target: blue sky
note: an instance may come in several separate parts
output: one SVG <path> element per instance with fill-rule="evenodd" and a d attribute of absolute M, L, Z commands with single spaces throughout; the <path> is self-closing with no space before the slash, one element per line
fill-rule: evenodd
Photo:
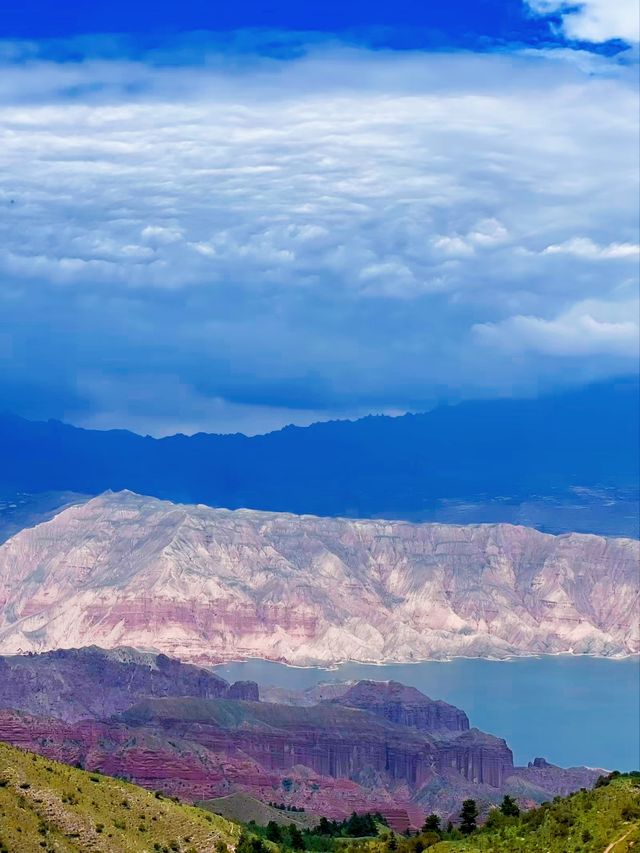
<path fill-rule="evenodd" d="M 0 354 L 9 368 L 0 375 L 3 407 L 26 416 L 162 434 L 182 430 L 261 432 L 291 422 L 426 409 L 438 401 L 532 393 L 637 371 L 638 346 L 638 14 L 635 2 L 595 0 L 571 8 L 554 2 L 352 3 L 297 4 L 277 2 L 220 4 L 44 3 L 10 3 L 0 26 Z"/>
<path fill-rule="evenodd" d="M 4 10 L 2 28 L 6 36 L 26 38 L 66 37 L 83 33 L 108 33 L 119 32 L 140 34 L 235 30 L 257 27 L 284 30 L 339 32 L 384 28 L 404 32 L 408 41 L 417 41 L 427 32 L 444 44 L 456 44 L 476 38 L 519 40 L 530 42 L 556 40 L 554 34 L 550 34 L 547 19 L 561 20 L 552 7 L 544 17 L 530 14 L 530 9 L 517 0 L 450 0 L 446 3 L 397 0 L 392 3 L 379 0 L 330 0 L 302 3 L 291 0 L 239 0 L 233 3 L 224 3 L 213 0 L 189 0 L 161 3 L 142 2 L 132 3 L 125 0 L 91 3 L 81 0 L 69 0 L 63 4 L 38 0 L 23 0 L 8 3 Z"/>

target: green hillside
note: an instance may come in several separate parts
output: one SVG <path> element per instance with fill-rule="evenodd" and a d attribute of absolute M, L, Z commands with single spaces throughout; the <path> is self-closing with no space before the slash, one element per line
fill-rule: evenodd
<path fill-rule="evenodd" d="M 120 780 L 70 767 L 0 743 L 0 853 L 117 853 L 175 853 L 223 853 L 227 844 L 234 845 L 240 829 L 223 818 L 171 800 Z"/>
<path fill-rule="evenodd" d="M 277 808 L 262 802 L 244 793 L 235 793 L 227 796 L 201 801 L 198 805 L 202 808 L 231 820 L 244 824 L 252 822 L 264 827 L 271 821 L 280 826 L 293 824 L 302 829 L 311 828 L 317 825 L 320 818 L 312 813 L 304 812 L 293 812 Z"/>
<path fill-rule="evenodd" d="M 438 841 L 436 837 L 420 836 L 398 844 L 398 853 L 419 853 L 418 848 L 427 848 L 434 853 L 536 853 L 624 853 L 631 850 L 640 850 L 640 774 L 630 774 L 603 780 L 604 784 L 590 791 L 583 790 L 515 817 L 507 817 L 495 810 L 484 827 L 462 839 L 457 832 L 452 833 L 458 839 Z M 424 847 L 417 843 L 423 837 Z"/>

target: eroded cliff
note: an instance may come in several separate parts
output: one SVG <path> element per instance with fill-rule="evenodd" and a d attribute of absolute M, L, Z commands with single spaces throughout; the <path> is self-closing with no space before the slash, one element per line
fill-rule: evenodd
<path fill-rule="evenodd" d="M 506 525 L 450 525 L 324 518 L 178 505 L 125 492 L 107 494 L 63 511 L 52 520 L 24 530 L 0 546 L 0 653 L 93 645 L 106 647 L 133 646 L 200 662 L 254 656 L 299 663 L 334 662 L 346 659 L 369 661 L 411 660 L 455 655 L 484 656 L 569 652 L 614 655 L 640 651 L 636 615 L 638 602 L 638 541 L 577 534 L 551 536 L 528 528 Z"/>

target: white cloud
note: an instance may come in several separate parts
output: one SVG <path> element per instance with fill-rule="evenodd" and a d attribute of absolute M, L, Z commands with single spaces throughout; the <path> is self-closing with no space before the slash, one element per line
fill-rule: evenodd
<path fill-rule="evenodd" d="M 631 243 L 611 243 L 605 246 L 601 246 L 595 243 L 590 238 L 576 237 L 562 243 L 549 245 L 543 250 L 543 254 L 554 255 L 570 255 L 579 258 L 599 260 L 618 259 L 632 259 L 640 257 L 640 245 Z"/>
<path fill-rule="evenodd" d="M 636 300 L 618 303 L 609 303 L 590 300 L 575 304 L 567 311 L 551 319 L 519 315 L 510 317 L 498 323 L 476 324 L 473 330 L 479 340 L 485 344 L 498 347 L 510 352 L 524 352 L 531 351 L 559 357 L 597 355 L 637 359 L 640 355 L 640 303 Z"/>
<path fill-rule="evenodd" d="M 444 254 L 456 257 L 475 255 L 476 247 L 494 247 L 508 240 L 508 231 L 496 218 L 489 218 L 478 221 L 470 231 L 463 235 L 458 234 L 452 235 L 441 235 L 433 238 L 433 246 Z"/>
<path fill-rule="evenodd" d="M 6 406 L 20 409 L 24 396 L 60 399 L 63 411 L 43 412 L 88 423 L 175 424 L 231 429 L 254 417 L 266 427 L 322 415 L 419 408 L 441 387 L 469 396 L 557 382 L 557 369 L 528 350 L 516 363 L 478 341 L 533 317 L 543 324 L 583 322 L 564 316 L 568 304 L 625 299 L 637 276 L 637 123 L 634 69 L 605 58 L 592 56 L 586 69 L 556 52 L 520 55 L 398 54 L 331 47 L 285 62 L 250 60 L 238 70 L 213 60 L 201 67 L 156 68 L 133 62 L 29 63 L 0 67 L 0 243 L 0 335 L 8 335 L 13 357 L 12 386 L 0 384 Z M 629 348 L 604 344 L 583 349 L 580 378 L 618 371 Z M 589 339 L 615 337 L 623 320 L 595 313 Z M 618 258 L 616 264 L 584 263 L 602 257 Z"/>
<path fill-rule="evenodd" d="M 587 0 L 583 2 L 573 3 L 566 0 L 528 0 L 529 5 L 537 14 L 561 14 L 563 31 L 569 38 L 597 43 L 615 39 L 619 39 L 632 43 L 640 41 L 640 10 L 637 0 Z"/>

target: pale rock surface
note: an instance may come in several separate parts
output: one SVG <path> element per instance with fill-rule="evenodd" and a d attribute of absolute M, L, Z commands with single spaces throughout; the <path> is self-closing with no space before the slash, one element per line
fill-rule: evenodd
<path fill-rule="evenodd" d="M 204 663 L 254 656 L 300 664 L 333 663 L 348 659 L 375 662 L 405 661 L 461 655 L 487 657 L 546 653 L 627 654 L 640 652 L 638 618 L 638 541 L 580 534 L 554 536 L 524 527 L 503 524 L 466 526 L 344 519 L 178 505 L 126 492 L 106 493 L 34 527 L 20 531 L 0 547 L 0 654 L 92 645 L 111 648 L 127 645 Z"/>

